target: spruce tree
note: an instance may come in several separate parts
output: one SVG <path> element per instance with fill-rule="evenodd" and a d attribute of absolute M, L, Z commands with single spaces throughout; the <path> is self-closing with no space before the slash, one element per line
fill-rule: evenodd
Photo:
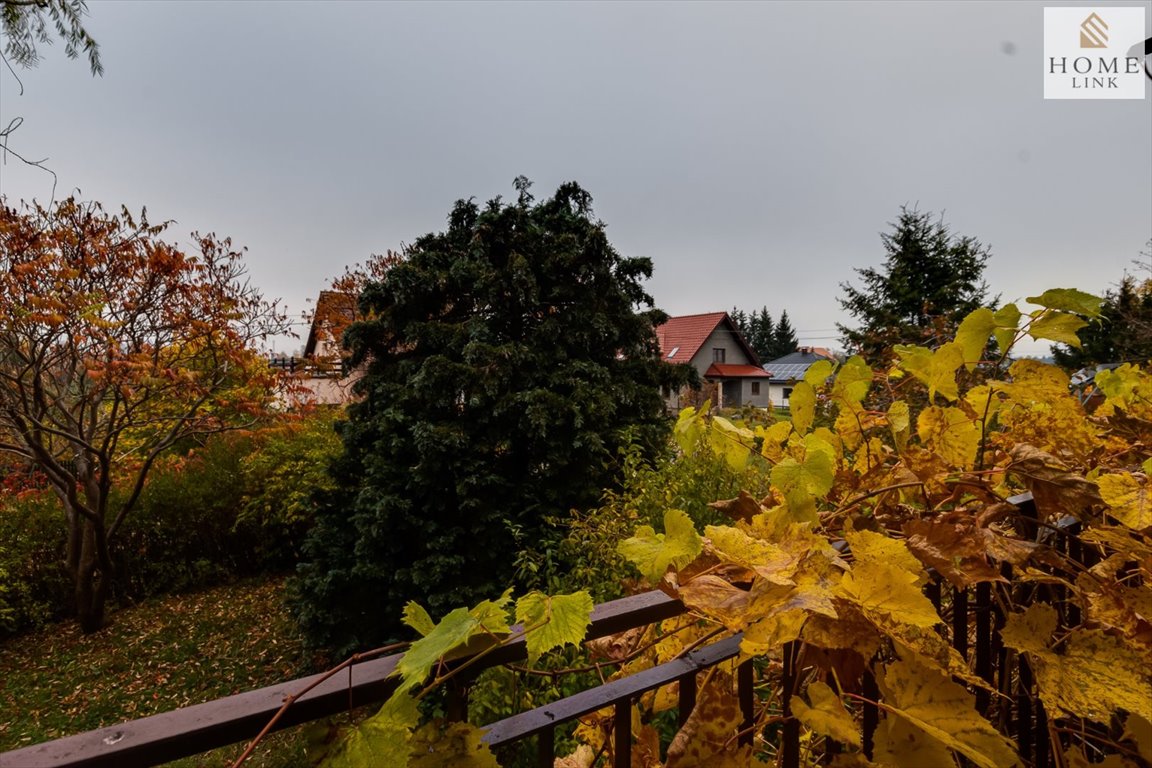
<path fill-rule="evenodd" d="M 844 346 L 853 353 L 861 353 L 872 365 L 884 365 L 892 356 L 892 346 L 900 343 L 936 346 L 951 338 L 960 321 L 970 312 L 987 303 L 987 286 L 982 276 L 991 251 L 974 238 L 954 235 L 940 217 L 934 220 L 930 212 L 921 212 L 904 206 L 890 232 L 880 235 L 886 257 L 882 267 L 855 269 L 864 284 L 859 288 L 841 282 L 844 295 L 838 302 L 858 321 L 855 327 L 838 325 Z"/>
<path fill-rule="evenodd" d="M 782 357 L 797 350 L 798 340 L 790 322 L 787 311 L 783 310 L 779 320 L 776 324 L 773 336 L 773 350 L 772 359 Z"/>

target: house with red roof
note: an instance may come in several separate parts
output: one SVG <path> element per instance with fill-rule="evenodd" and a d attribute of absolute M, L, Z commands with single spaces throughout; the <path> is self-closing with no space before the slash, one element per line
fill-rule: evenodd
<path fill-rule="evenodd" d="M 757 356 L 726 312 L 711 313 L 672 317 L 656 328 L 662 358 L 669 363 L 682 363 L 692 365 L 700 375 L 715 391 L 712 405 L 726 408 L 747 405 L 769 407 L 769 390 L 767 384 L 770 375 L 761 366 Z M 670 397 L 669 405 L 674 409 L 681 408 L 681 393 Z"/>

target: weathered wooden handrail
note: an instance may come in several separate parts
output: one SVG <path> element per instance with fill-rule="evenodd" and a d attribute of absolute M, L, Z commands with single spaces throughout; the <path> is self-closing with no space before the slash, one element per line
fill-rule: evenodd
<path fill-rule="evenodd" d="M 0 754 L 0 768 L 63 768 L 67 766 L 90 768 L 130 768 L 155 765 L 254 738 L 279 710 L 286 698 L 315 682 L 321 675 L 312 675 L 267 687 L 35 745 Z M 352 665 L 348 675 L 341 674 L 328 679 L 293 703 L 276 725 L 276 730 L 333 715 L 386 699 L 395 689 L 397 681 L 392 675 L 400 654 Z M 678 615 L 684 610 L 682 604 L 657 590 L 601 604 L 594 609 L 587 639 L 596 639 Z M 481 669 L 527 658 L 523 638 L 489 652 Z"/>
<path fill-rule="evenodd" d="M 320 674 L 221 699 L 0 754 L 0 768 L 44 768 L 114 766 L 126 768 L 153 765 L 251 739 L 274 717 L 287 697 L 320 679 Z M 658 666 L 486 726 L 484 740 L 493 747 L 536 736 L 539 766 L 552 766 L 555 727 L 592 712 L 613 707 L 614 767 L 630 767 L 631 703 L 642 693 L 678 681 L 681 724 L 695 704 L 697 672 L 737 656 L 741 639 L 738 633 Z M 939 611 L 946 595 L 953 647 L 964 657 L 972 656 L 974 672 L 1001 691 L 1014 709 L 1009 723 L 1022 757 L 1036 768 L 1051 766 L 1047 719 L 1028 666 L 1005 655 L 998 634 L 1004 618 L 987 582 L 970 589 L 951 588 L 945 594 L 943 581 L 936 577 L 924 589 Z M 294 702 L 274 728 L 293 726 L 383 700 L 395 690 L 397 655 L 352 665 L 349 674 L 334 675 Z M 656 591 L 597 605 L 586 637 L 589 641 L 676 616 L 685 611 L 681 602 Z M 780 755 L 782 768 L 799 768 L 799 723 L 788 717 L 790 696 L 798 678 L 794 642 L 784 649 L 783 714 L 787 721 L 781 734 Z M 1096 557 L 1066 533 L 1074 532 L 1080 523 L 1069 516 L 1046 528 L 1034 523 L 1036 541 L 1045 540 L 1085 564 Z M 738 692 L 744 723 L 740 740 L 751 744 L 754 719 L 751 662 L 745 661 L 737 672 Z M 475 671 L 526 658 L 525 642 L 521 639 L 490 651 Z M 870 758 L 878 714 L 876 704 L 863 704 L 864 752 Z M 1020 509 L 1025 522 L 1038 516 L 1030 493 L 1008 499 Z M 880 692 L 867 672 L 862 682 L 864 697 L 876 701 Z M 1054 586 L 1044 598 L 1061 603 L 1065 597 Z M 989 706 L 986 692 L 977 691 L 977 709 Z M 843 553 L 844 541 L 834 543 Z"/>

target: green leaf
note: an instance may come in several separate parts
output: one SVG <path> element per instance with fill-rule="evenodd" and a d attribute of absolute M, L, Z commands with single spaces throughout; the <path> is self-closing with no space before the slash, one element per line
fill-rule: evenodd
<path fill-rule="evenodd" d="M 464 722 L 442 723 L 435 722 L 424 725 L 414 733 L 412 738 L 409 768 L 501 768 L 488 745 L 481 739 L 485 730 Z"/>
<path fill-rule="evenodd" d="M 1019 309 L 1015 304 L 1007 304 L 995 312 L 994 317 L 997 327 L 993 333 L 1001 353 L 1005 353 L 1011 348 L 1017 334 L 1021 313 Z"/>
<path fill-rule="evenodd" d="M 822 497 L 830 491 L 835 479 L 835 449 L 819 438 L 809 435 L 805 439 L 807 450 L 803 463 L 791 457 L 786 457 L 773 467 L 771 473 L 771 482 L 786 496 L 790 496 L 797 492 L 813 497 Z"/>
<path fill-rule="evenodd" d="M 324 764 L 325 768 L 375 768 L 379 766 L 404 766 L 408 764 L 411 732 L 420 719 L 416 701 L 407 691 L 398 690 L 385 703 L 378 712 L 353 728 L 343 732 L 334 746 L 328 751 Z"/>
<path fill-rule="evenodd" d="M 680 568 L 695 559 L 702 549 L 702 540 L 696 532 L 688 515 L 681 510 L 671 509 L 664 514 L 665 534 L 657 534 L 651 526 L 644 525 L 637 528 L 634 536 L 621 542 L 618 546 L 618 552 L 637 567 L 644 576 L 655 582 L 661 579 L 669 566 Z"/>
<path fill-rule="evenodd" d="M 593 601 L 587 592 L 581 591 L 565 595 L 549 596 L 534 590 L 520 598 L 516 603 L 515 618 L 529 630 L 526 639 L 528 653 L 533 659 L 540 654 L 567 644 L 578 645 L 583 641 L 591 620 Z"/>
<path fill-rule="evenodd" d="M 427 635 L 435 628 L 435 623 L 425 609 L 420 605 L 414 601 L 409 601 L 405 606 L 402 621 L 423 636 Z"/>
<path fill-rule="evenodd" d="M 1027 298 L 1028 302 L 1046 308 L 1083 315 L 1089 318 L 1098 318 L 1105 299 L 1073 288 L 1048 289 L 1041 296 Z"/>
<path fill-rule="evenodd" d="M 1028 333 L 1035 340 L 1046 339 L 1078 348 L 1082 345 L 1076 332 L 1087 325 L 1086 321 L 1076 315 L 1048 310 L 1044 310 L 1033 314 L 1033 320 L 1028 327 Z"/>
<path fill-rule="evenodd" d="M 423 637 L 412 644 L 397 663 L 397 671 L 403 679 L 400 690 L 409 690 L 423 682 L 436 664 L 453 653 L 466 647 L 474 637 L 481 636 L 507 635 L 509 631 L 507 611 L 511 598 L 509 589 L 498 601 L 483 601 L 472 609 L 458 608 L 450 612 Z"/>
<path fill-rule="evenodd" d="M 981 361 L 990 336 L 997 327 L 995 315 L 992 310 L 982 306 L 969 314 L 961 323 L 956 333 L 955 341 L 960 345 L 964 363 L 968 370 L 973 370 L 977 363 Z"/>

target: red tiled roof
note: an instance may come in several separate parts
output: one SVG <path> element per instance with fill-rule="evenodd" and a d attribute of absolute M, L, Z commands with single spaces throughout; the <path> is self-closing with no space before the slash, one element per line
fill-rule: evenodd
<path fill-rule="evenodd" d="M 714 330 L 728 315 L 724 312 L 673 317 L 656 328 L 662 359 L 670 363 L 690 363 L 693 357 Z"/>
<path fill-rule="evenodd" d="M 705 378 L 770 378 L 771 374 L 758 366 L 750 365 L 724 364 L 714 363 L 705 372 Z"/>

